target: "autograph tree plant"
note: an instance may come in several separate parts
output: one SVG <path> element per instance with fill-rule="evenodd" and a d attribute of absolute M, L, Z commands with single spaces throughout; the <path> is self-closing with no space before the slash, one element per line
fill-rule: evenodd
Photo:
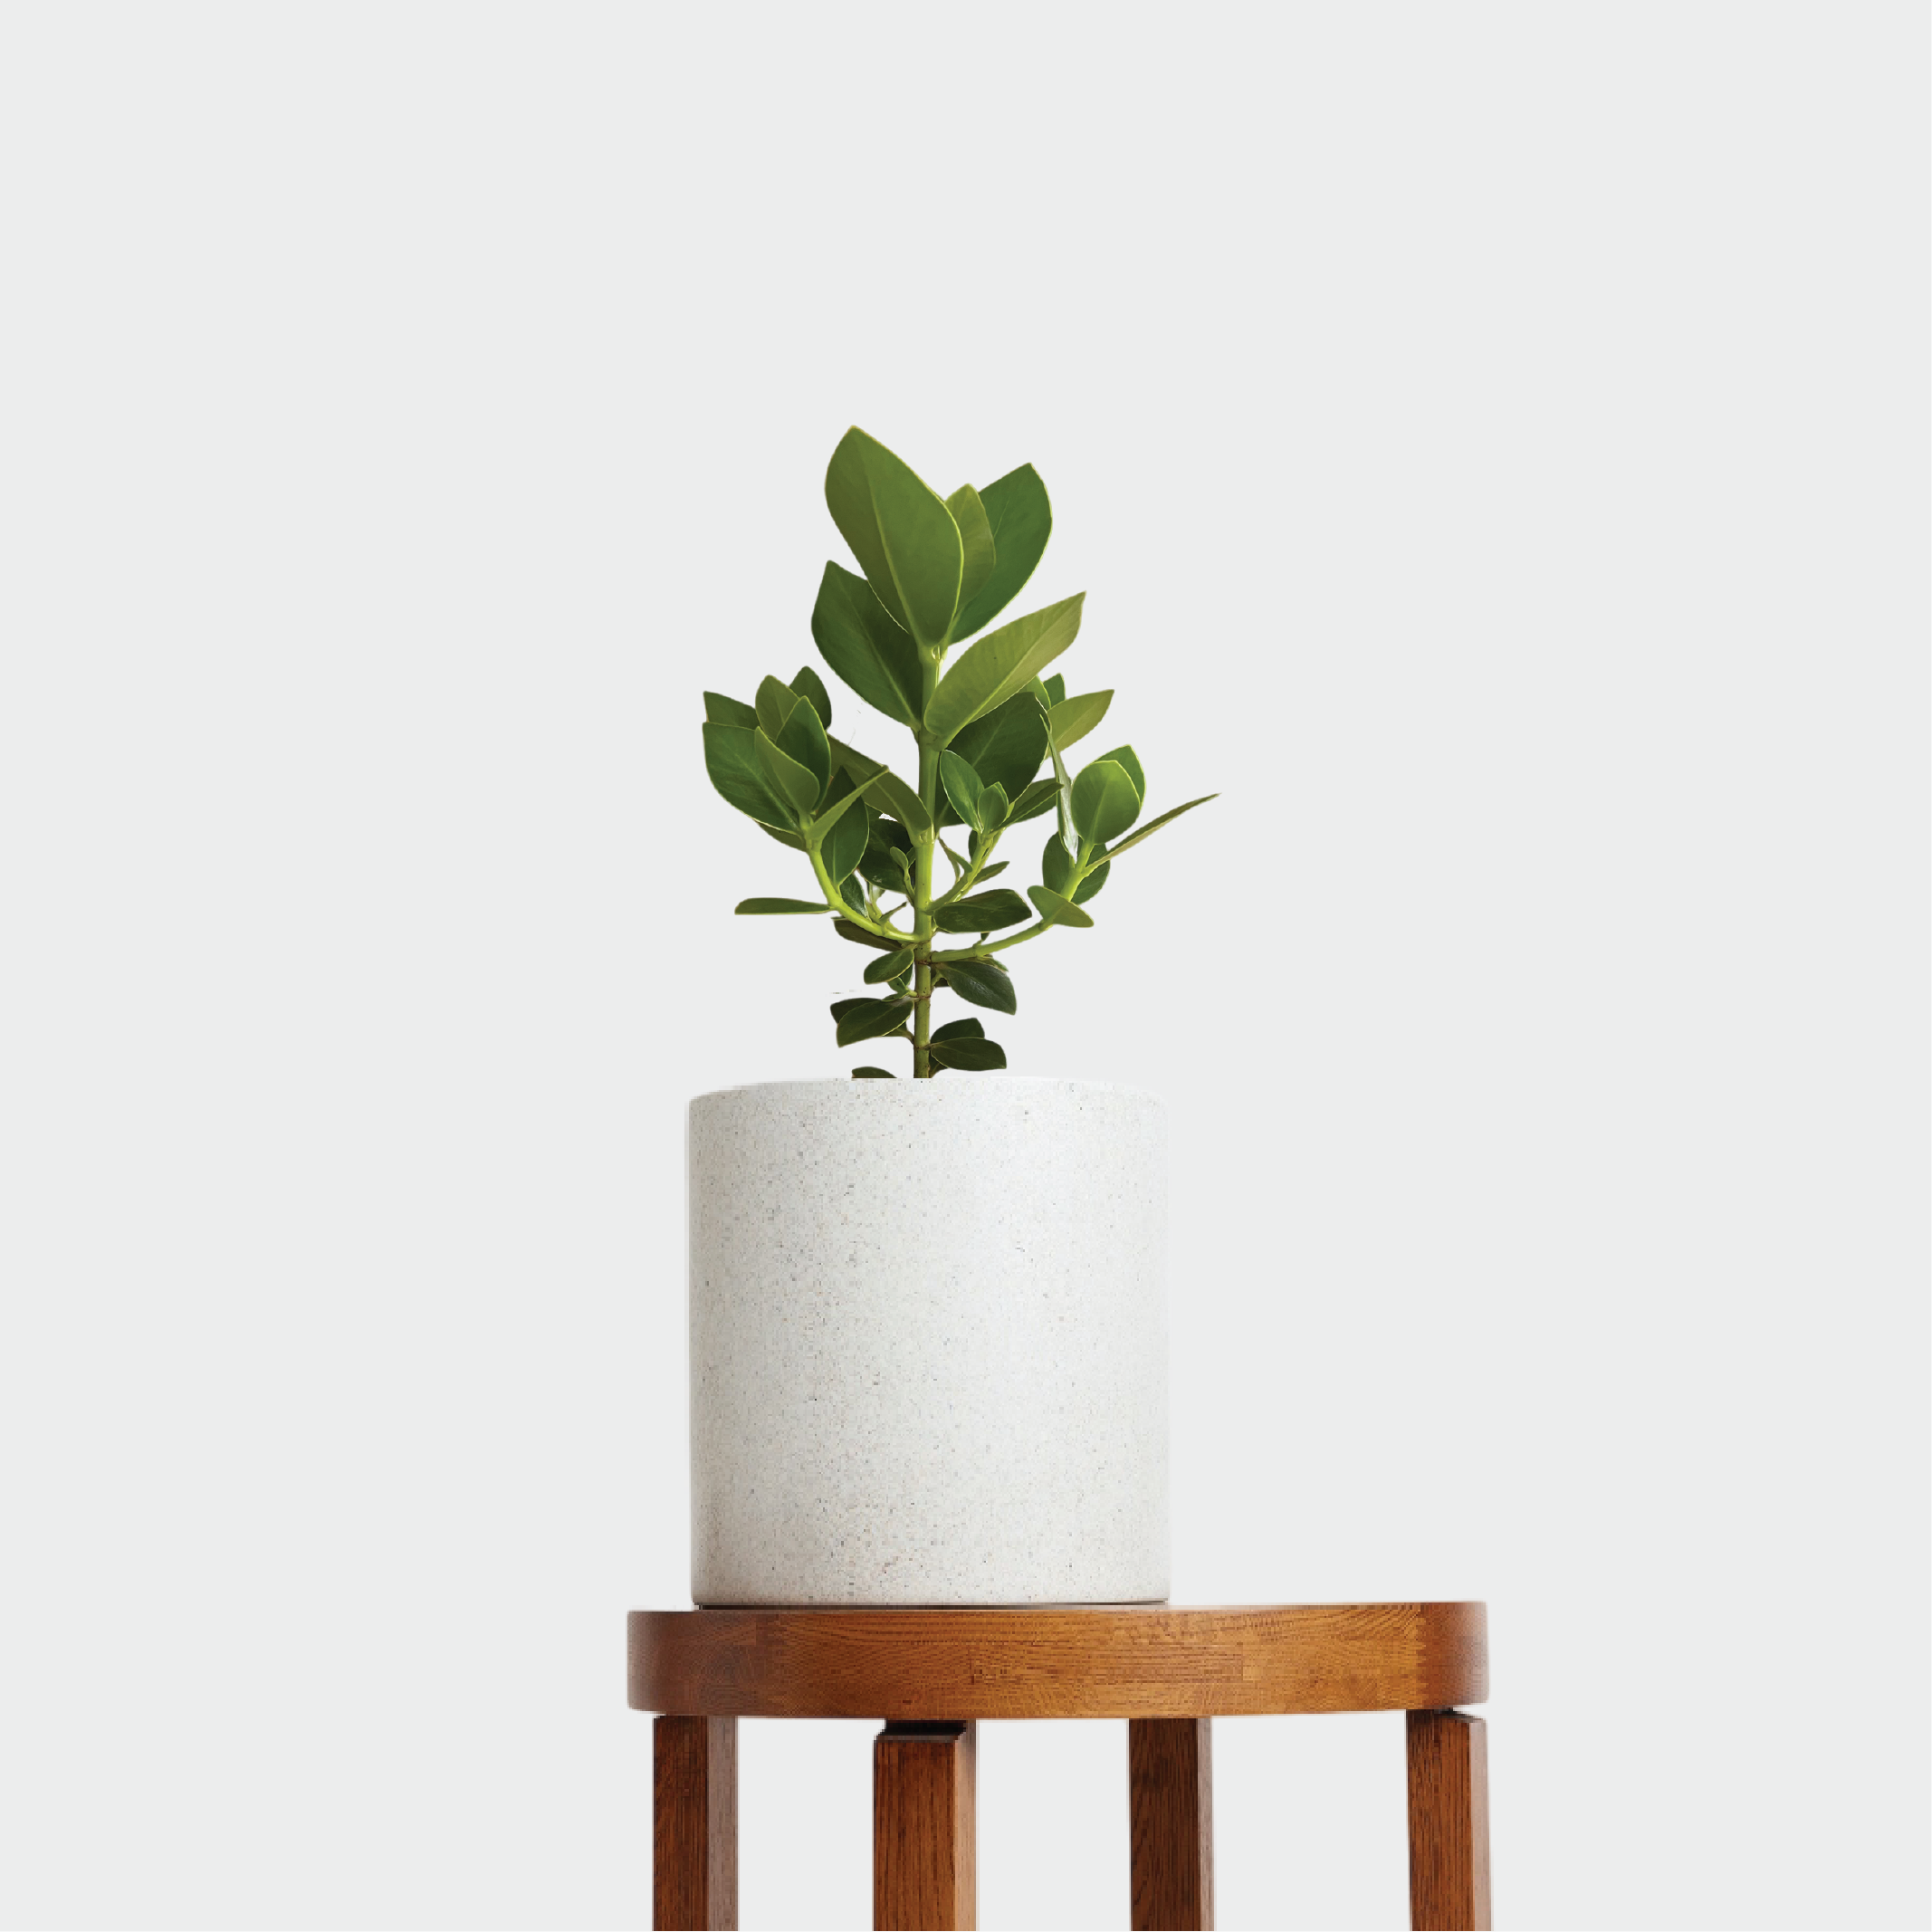
<path fill-rule="evenodd" d="M 1004 1067 L 1005 1053 L 971 1016 L 932 1026 L 933 998 L 942 989 L 982 1009 L 1012 1014 L 1018 999 L 1003 954 L 1054 928 L 1091 929 L 1093 902 L 1120 857 L 1205 798 L 1191 800 L 1139 827 L 1146 779 L 1133 748 L 1122 745 L 1071 773 L 1066 753 L 1105 717 L 1112 691 L 1067 695 L 1062 676 L 1041 674 L 1071 645 L 1080 626 L 1084 592 L 1008 622 L 948 655 L 1000 616 L 1030 578 L 1051 532 L 1048 494 L 1031 464 L 942 499 L 885 446 L 854 426 L 838 444 L 826 474 L 826 502 L 862 574 L 827 561 L 812 617 L 813 639 L 836 677 L 874 709 L 912 732 L 917 758 L 913 781 L 830 735 L 833 706 L 824 680 L 808 665 L 787 684 L 768 675 L 751 703 L 706 692 L 703 738 L 707 773 L 722 798 L 810 863 L 818 898 L 746 898 L 738 913 L 830 915 L 838 935 L 876 952 L 863 974 L 881 993 L 831 1005 L 840 1047 L 894 1037 L 911 1043 L 913 1077 Z M 1009 865 L 994 854 L 1012 827 L 1051 812 L 1057 819 L 1027 894 L 989 884 Z M 854 1078 L 894 1078 L 885 1067 L 861 1066 Z M 935 858 L 944 856 L 951 876 L 937 885 Z"/>

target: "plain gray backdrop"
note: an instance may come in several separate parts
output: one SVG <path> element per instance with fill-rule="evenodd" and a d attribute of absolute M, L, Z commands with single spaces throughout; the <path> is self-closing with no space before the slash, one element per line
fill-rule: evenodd
<path fill-rule="evenodd" d="M 856 420 L 945 489 L 1035 462 L 1058 518 L 1034 600 L 1088 591 L 1069 678 L 1108 687 L 1160 804 L 1220 790 L 1113 883 L 1097 928 L 1028 949 L 1013 1066 L 1156 1088 L 1172 1107 L 1175 1593 L 1193 1602 L 1481 1596 L 1492 1605 L 1496 1911 L 1515 1927 L 1918 1926 L 1927 1923 L 1927 23 L 1919 5 L 1744 5 L 10 7 L 0 18 L 0 1108 L 5 1114 L 0 1445 L 0 1915 L 42 1926 L 641 1926 L 649 1917 L 648 1722 L 623 1708 L 623 1612 L 685 1601 L 682 1109 L 708 1087 L 842 1071 L 824 1009 L 855 969 L 817 927 L 732 920 L 739 896 L 798 889 L 793 863 L 709 791 L 697 695 L 809 662 L 826 458 Z M 1392 1927 L 1406 1910 L 1399 1718 L 1225 1722 L 1216 1736 L 1222 1925 Z M 980 1767 L 980 1900 L 990 1927 L 1126 1922 L 1125 1744 L 1117 1726 L 989 1726 Z M 859 1926 L 869 1915 L 868 1726 L 749 1725 L 743 1739 L 743 1923 Z"/>

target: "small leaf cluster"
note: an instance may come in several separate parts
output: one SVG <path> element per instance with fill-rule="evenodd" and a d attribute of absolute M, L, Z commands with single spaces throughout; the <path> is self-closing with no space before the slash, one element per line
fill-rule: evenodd
<path fill-rule="evenodd" d="M 828 915 L 838 936 L 875 953 L 862 977 L 877 993 L 831 1004 L 838 1047 L 894 1038 L 912 1046 L 913 1077 L 1004 1068 L 1007 1056 L 976 1017 L 931 1025 L 933 998 L 942 990 L 992 1013 L 1018 1010 L 1006 952 L 1054 928 L 1088 929 L 1114 862 L 1205 798 L 1192 799 L 1140 824 L 1147 781 L 1134 750 L 1123 744 L 1072 770 L 1066 754 L 1106 717 L 1112 691 L 1069 694 L 1060 674 L 1044 674 L 1080 630 L 1084 592 L 989 629 L 1031 578 L 1052 530 L 1047 491 L 1031 464 L 942 499 L 893 453 L 855 426 L 840 441 L 826 474 L 826 502 L 860 572 L 827 561 L 810 622 L 818 653 L 839 682 L 873 709 L 912 732 L 916 762 L 910 778 L 834 737 L 831 694 L 809 665 L 787 682 L 766 676 L 750 703 L 706 692 L 703 746 L 710 781 L 728 802 L 809 863 L 818 897 L 748 897 L 738 913 Z M 1011 862 L 994 854 L 1014 827 L 1053 815 L 1036 885 L 990 886 Z M 894 1078 L 888 1069 L 865 1065 L 854 1078 Z"/>

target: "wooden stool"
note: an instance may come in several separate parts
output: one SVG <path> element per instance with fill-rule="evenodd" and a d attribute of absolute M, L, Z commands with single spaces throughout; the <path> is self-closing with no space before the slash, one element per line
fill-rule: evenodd
<path fill-rule="evenodd" d="M 1216 1716 L 1406 1710 L 1411 1921 L 1418 1929 L 1489 1927 L 1487 1771 L 1484 1722 L 1450 1707 L 1487 1697 L 1486 1607 L 1478 1602 L 1191 1609 L 1158 1605 L 966 1610 L 713 1610 L 632 1612 L 629 1621 L 629 1706 L 660 1714 L 655 1727 L 655 1924 L 659 1929 L 736 1927 L 736 1721 L 739 1717 L 883 1718 L 875 1747 L 875 1926 L 897 1928 L 971 1927 L 975 1918 L 974 1728 L 978 1719 L 1116 1717 L 1127 1719 L 1133 1927 L 1206 1927 L 1212 1925 L 1210 1719 Z"/>

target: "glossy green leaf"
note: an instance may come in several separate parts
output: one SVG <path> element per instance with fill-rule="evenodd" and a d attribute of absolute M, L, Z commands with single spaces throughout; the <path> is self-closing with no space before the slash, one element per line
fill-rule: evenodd
<path fill-rule="evenodd" d="M 945 501 L 960 530 L 963 556 L 960 602 L 962 607 L 982 588 L 994 567 L 996 553 L 994 540 L 981 500 L 971 486 L 967 484 Z"/>
<path fill-rule="evenodd" d="M 991 879 L 1008 868 L 1009 861 L 997 861 L 983 867 L 979 875 L 980 881 L 984 882 Z"/>
<path fill-rule="evenodd" d="M 870 812 L 855 792 L 851 799 L 838 799 L 828 802 L 828 810 L 838 814 L 822 837 L 820 850 L 827 872 L 836 886 L 851 875 L 870 841 Z M 843 771 L 834 780 L 835 786 L 851 781 Z M 818 822 L 824 824 L 825 813 Z"/>
<path fill-rule="evenodd" d="M 1017 997 L 1009 975 L 994 961 L 988 960 L 942 961 L 939 968 L 949 989 L 970 1004 L 1010 1014 L 1017 1010 Z"/>
<path fill-rule="evenodd" d="M 1050 675 L 1042 682 L 1047 703 L 1049 708 L 1065 701 L 1066 694 L 1064 676 L 1057 673 Z"/>
<path fill-rule="evenodd" d="M 849 909 L 860 918 L 867 916 L 867 903 L 865 885 L 856 875 L 839 882 L 839 896 Z"/>
<path fill-rule="evenodd" d="M 939 757 L 940 776 L 944 793 L 963 821 L 977 830 L 984 829 L 980 809 L 980 801 L 984 787 L 978 774 L 967 760 L 949 749 L 941 751 Z"/>
<path fill-rule="evenodd" d="M 817 711 L 821 724 L 828 732 L 832 718 L 832 707 L 828 691 L 816 671 L 810 665 L 803 665 L 791 681 L 791 688 L 808 700 Z"/>
<path fill-rule="evenodd" d="M 1008 1064 L 1006 1053 L 998 1043 L 983 1038 L 959 1039 L 929 1044 L 929 1056 L 933 1064 L 952 1070 L 980 1072 L 1004 1069 Z"/>
<path fill-rule="evenodd" d="M 755 897 L 743 900 L 735 906 L 734 912 L 739 914 L 818 914 L 828 910 L 823 902 L 812 902 L 778 897 Z"/>
<path fill-rule="evenodd" d="M 719 693 L 705 691 L 703 697 L 706 722 L 737 726 L 748 729 L 755 727 L 757 721 L 755 708 Z"/>
<path fill-rule="evenodd" d="M 1026 900 L 1008 887 L 986 892 L 976 892 L 951 904 L 935 907 L 932 914 L 937 930 L 951 933 L 974 933 L 992 931 L 1026 922 L 1030 916 Z"/>
<path fill-rule="evenodd" d="M 862 977 L 866 983 L 878 984 L 894 980 L 913 965 L 914 957 L 912 947 L 901 947 L 890 953 L 883 953 L 866 967 Z"/>
<path fill-rule="evenodd" d="M 976 1019 L 969 1017 L 945 1023 L 933 1029 L 930 1039 L 935 1043 L 969 1038 L 983 1038 L 986 1033 L 982 1023 Z"/>
<path fill-rule="evenodd" d="M 881 604 L 866 579 L 827 561 L 811 618 L 812 636 L 827 663 L 859 697 L 898 722 L 917 725 L 923 682 L 917 646 Z"/>
<path fill-rule="evenodd" d="M 807 841 L 799 832 L 760 822 L 759 828 L 775 840 L 796 851 L 803 853 L 808 850 Z"/>
<path fill-rule="evenodd" d="M 1118 763 L 1127 773 L 1138 797 L 1143 803 L 1146 792 L 1146 780 L 1139 760 L 1131 746 L 1124 745 L 1098 756 Z"/>
<path fill-rule="evenodd" d="M 777 746 L 762 727 L 751 734 L 760 764 L 771 787 L 789 801 L 795 818 L 803 818 L 813 812 L 820 795 L 820 783 L 815 773 Z"/>
<path fill-rule="evenodd" d="M 1083 592 L 1016 620 L 968 646 L 945 673 L 925 713 L 926 727 L 942 744 L 949 742 L 963 727 L 1003 703 L 1033 681 L 1041 668 L 1066 649 L 1078 632 L 1084 598 Z"/>
<path fill-rule="evenodd" d="M 1047 754 L 1047 718 L 1039 704 L 1027 693 L 1022 691 L 962 728 L 952 740 L 950 749 L 967 760 L 986 785 L 999 784 L 1009 799 L 1017 797 L 1034 778 Z"/>
<path fill-rule="evenodd" d="M 897 940 L 875 933 L 851 921 L 840 918 L 834 921 L 834 930 L 841 937 L 861 945 L 890 952 L 898 950 L 902 942 Z"/>
<path fill-rule="evenodd" d="M 1172 821 L 1201 804 L 1208 802 L 1219 795 L 1209 794 L 1191 800 L 1161 815 L 1126 838 L 1108 847 L 1110 861 L 1145 840 Z"/>
<path fill-rule="evenodd" d="M 1004 825 L 1009 807 L 1008 798 L 1003 787 L 996 783 L 986 787 L 982 794 L 981 811 L 986 829 L 994 831 Z"/>
<path fill-rule="evenodd" d="M 757 730 L 708 722 L 703 728 L 707 772 L 715 789 L 735 808 L 767 825 L 789 828 L 797 818 L 786 790 L 770 774 L 759 748 L 763 737 Z"/>
<path fill-rule="evenodd" d="M 1100 759 L 1088 765 L 1074 780 L 1070 803 L 1073 826 L 1082 838 L 1112 841 L 1126 831 L 1139 813 L 1142 796 L 1126 770 L 1112 759 Z"/>
<path fill-rule="evenodd" d="M 865 999 L 838 1004 L 846 1009 L 837 1017 L 837 1044 L 843 1047 L 891 1034 L 905 1025 L 913 1014 L 914 1003 L 911 999 L 897 997 L 890 999 Z"/>
<path fill-rule="evenodd" d="M 1108 690 L 1078 695 L 1055 703 L 1047 714 L 1047 722 L 1055 742 L 1063 751 L 1095 728 L 1106 713 L 1114 693 Z"/>
<path fill-rule="evenodd" d="M 823 795 L 831 774 L 832 761 L 829 744 L 817 710 L 808 698 L 771 676 L 760 682 L 757 700 L 759 726 L 781 751 L 811 772 L 818 784 L 812 805 Z"/>
<path fill-rule="evenodd" d="M 1042 854 L 1043 883 L 1051 892 L 1082 904 L 1095 895 L 1105 885 L 1109 868 L 1104 861 L 1092 868 L 1076 886 L 1072 885 L 1076 865 L 1057 836 L 1048 839 Z"/>
<path fill-rule="evenodd" d="M 964 558 L 961 531 L 946 503 L 894 454 L 855 426 L 840 441 L 828 465 L 825 486 L 827 502 L 834 521 L 886 610 L 917 643 L 933 649 L 946 643 L 959 601 Z"/>
<path fill-rule="evenodd" d="M 1031 464 L 1025 464 L 987 486 L 980 494 L 996 550 L 996 563 L 990 575 L 971 600 L 964 599 L 952 631 L 955 640 L 971 636 L 1000 613 L 1026 584 L 1045 549 L 1051 529 L 1051 510 L 1045 485 Z"/>
<path fill-rule="evenodd" d="M 877 809 L 890 813 L 917 842 L 929 842 L 936 833 L 933 823 L 918 794 L 894 773 L 883 768 L 862 787 L 868 803 Z"/>
<path fill-rule="evenodd" d="M 870 1066 L 862 1066 L 853 1069 L 851 1076 L 854 1080 L 871 1079 L 891 1079 L 896 1077 L 888 1070 Z"/>
<path fill-rule="evenodd" d="M 1043 886 L 1028 887 L 1028 894 L 1042 919 L 1049 923 L 1077 928 L 1091 928 L 1095 923 L 1094 919 L 1071 901 Z"/>
<path fill-rule="evenodd" d="M 843 1019 L 846 1013 L 867 1002 L 861 998 L 854 997 L 832 1002 L 828 1009 L 836 1022 Z"/>
<path fill-rule="evenodd" d="M 1058 786 L 1054 779 L 1043 779 L 1028 783 L 1014 800 L 1009 810 L 1007 822 L 1010 825 L 1024 822 L 1053 809 L 1057 797 Z"/>

